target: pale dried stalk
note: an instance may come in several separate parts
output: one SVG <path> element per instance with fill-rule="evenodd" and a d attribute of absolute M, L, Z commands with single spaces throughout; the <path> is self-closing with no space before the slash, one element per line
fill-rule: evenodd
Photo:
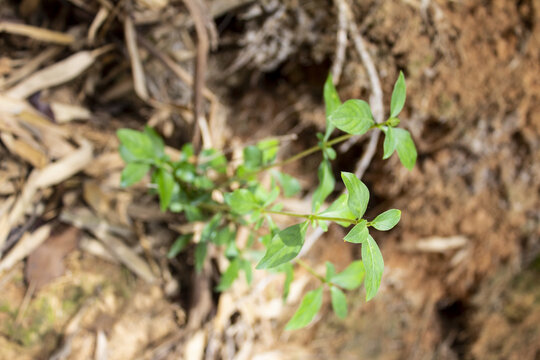
<path fill-rule="evenodd" d="M 136 39 L 136 35 L 135 28 L 133 22 L 128 15 L 124 20 L 124 31 L 126 42 L 127 47 L 130 58 L 131 63 L 134 86 L 136 94 L 144 101 L 148 101 L 149 97 L 148 91 L 146 87 L 146 81 L 144 72 L 138 49 Z"/>
<path fill-rule="evenodd" d="M 0 21 L 0 32 L 6 32 L 12 34 L 26 36 L 38 41 L 48 42 L 55 43 L 63 45 L 68 45 L 73 43 L 75 39 L 72 35 L 50 30 L 48 29 L 36 27 L 24 24 L 13 23 L 4 21 Z"/>

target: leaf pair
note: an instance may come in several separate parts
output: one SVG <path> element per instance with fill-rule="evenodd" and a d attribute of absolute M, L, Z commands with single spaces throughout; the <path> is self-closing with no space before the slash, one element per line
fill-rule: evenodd
<path fill-rule="evenodd" d="M 268 245 L 266 253 L 256 267 L 258 269 L 268 269 L 276 267 L 290 261 L 296 257 L 300 251 L 303 245 L 308 224 L 306 220 L 305 222 L 291 226 L 278 232 L 272 239 Z"/>

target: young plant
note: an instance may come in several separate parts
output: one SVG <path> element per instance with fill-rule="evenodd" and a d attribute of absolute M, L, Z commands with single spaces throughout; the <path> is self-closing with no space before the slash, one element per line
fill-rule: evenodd
<path fill-rule="evenodd" d="M 184 144 L 177 160 L 166 155 L 163 141 L 153 129 L 146 127 L 143 132 L 121 128 L 117 134 L 121 144 L 119 150 L 126 164 L 122 174 L 121 183 L 123 187 L 133 185 L 150 172 L 151 191 L 158 194 L 161 209 L 183 214 L 187 222 L 205 222 L 201 234 L 186 233 L 179 236 L 170 249 L 167 257 L 172 258 L 195 241 L 195 270 L 200 271 L 206 258 L 207 248 L 210 244 L 222 248 L 229 263 L 215 291 L 225 291 L 244 272 L 247 282 L 252 283 L 252 262 L 257 261 L 256 268 L 284 272 L 286 276 L 283 297 L 287 297 L 293 277 L 293 264 L 298 264 L 316 277 L 322 284 L 316 289 L 306 293 L 297 311 L 285 327 L 290 330 L 301 328 L 309 324 L 320 309 L 324 288 L 329 289 L 333 310 L 339 318 L 347 317 L 346 292 L 358 289 L 363 281 L 367 300 L 373 299 L 379 289 L 384 267 L 383 258 L 378 246 L 369 231 L 370 227 L 383 231 L 391 230 L 400 220 L 401 212 L 396 209 L 387 210 L 370 221 L 364 218 L 370 195 L 367 186 L 352 173 L 341 171 L 341 178 L 347 191 L 326 208 L 322 208 L 327 197 L 334 191 L 335 183 L 331 163 L 337 157 L 333 146 L 350 138 L 379 128 L 385 134 L 383 159 L 388 159 L 396 150 L 402 165 L 411 170 L 415 164 L 417 153 L 409 131 L 397 127 L 401 121 L 397 117 L 405 104 L 406 84 L 401 72 L 393 89 L 389 117 L 384 123 L 376 124 L 367 101 L 353 99 L 342 103 L 329 75 L 324 87 L 327 124 L 325 134 L 317 134 L 319 144 L 281 162 L 276 161 L 280 142 L 276 139 L 268 139 L 244 148 L 242 162 L 234 167 L 224 154 L 214 149 L 206 149 L 196 156 L 192 144 Z M 327 262 L 325 276 L 319 274 L 297 256 L 302 249 L 308 226 L 319 227 L 326 231 L 331 222 L 346 228 L 351 227 L 344 239 L 348 242 L 361 245 L 362 260 L 354 261 L 338 274 L 333 264 Z M 323 154 L 318 171 L 319 184 L 312 197 L 312 213 L 301 214 L 282 211 L 283 205 L 277 201 L 280 194 L 287 197 L 296 195 L 301 189 L 299 182 L 293 177 L 277 170 L 280 166 L 300 159 L 319 151 Z M 273 215 L 283 215 L 304 220 L 281 230 L 273 220 Z M 236 234 L 241 226 L 250 229 L 250 236 L 246 245 L 240 248 L 236 242 Z M 269 171 L 272 179 L 270 187 L 264 187 L 258 179 L 260 174 Z M 346 134 L 329 139 L 336 128 Z M 255 249 L 262 245 L 265 249 L 264 254 Z"/>

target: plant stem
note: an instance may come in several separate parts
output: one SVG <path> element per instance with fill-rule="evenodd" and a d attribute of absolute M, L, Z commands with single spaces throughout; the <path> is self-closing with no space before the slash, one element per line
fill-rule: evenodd
<path fill-rule="evenodd" d="M 345 222 L 351 224 L 356 224 L 359 222 L 356 220 L 348 219 L 344 218 L 332 217 L 327 217 L 314 214 L 299 214 L 287 212 L 278 211 L 274 211 L 263 209 L 262 212 L 267 213 L 279 215 L 289 216 L 291 217 L 304 218 L 310 220 L 318 220 L 338 222 Z"/>
<path fill-rule="evenodd" d="M 299 153 L 288 158 L 280 162 L 268 165 L 254 172 L 255 173 L 259 173 L 275 167 L 280 167 L 295 161 L 299 160 L 316 152 L 322 149 L 319 145 L 316 145 Z M 325 143 L 328 147 L 344 141 L 350 138 L 355 135 L 347 134 L 333 139 Z"/>
<path fill-rule="evenodd" d="M 304 268 L 311 274 L 324 283 L 327 283 L 327 281 L 324 277 L 319 274 L 310 266 L 307 263 L 300 259 L 295 259 L 295 261 L 296 263 Z"/>

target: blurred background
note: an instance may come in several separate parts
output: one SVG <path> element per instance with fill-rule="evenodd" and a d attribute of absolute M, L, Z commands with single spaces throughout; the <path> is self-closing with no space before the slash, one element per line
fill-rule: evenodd
<path fill-rule="evenodd" d="M 534 359 L 540 359 L 540 45 L 538 1 L 348 0 L 0 0 L 0 359 Z M 120 187 L 121 160 L 115 131 L 122 126 L 140 130 L 148 123 L 163 136 L 172 154 L 192 138 L 197 110 L 209 127 L 202 131 L 202 142 L 219 149 L 233 150 L 269 136 L 284 136 L 279 157 L 286 157 L 317 144 L 316 133 L 325 129 L 322 87 L 330 72 L 342 99 L 368 99 L 377 114 L 388 114 L 391 91 L 401 69 L 407 79 L 407 102 L 400 118 L 413 137 L 419 153 L 415 169 L 407 171 L 395 156 L 382 161 L 382 140 L 366 135 L 338 147 L 334 170 L 353 171 L 367 165 L 363 179 L 372 193 L 367 218 L 389 208 L 402 209 L 402 221 L 393 231 L 375 234 L 386 263 L 379 295 L 367 304 L 362 290 L 349 295 L 349 318 L 339 321 L 326 298 L 320 313 L 308 328 L 290 333 L 283 330 L 305 292 L 314 286 L 314 279 L 298 268 L 286 303 L 281 300 L 284 275 L 255 271 L 251 287 L 242 278 L 225 294 L 212 291 L 225 265 L 220 252 L 211 253 L 210 269 L 202 279 L 194 275 L 193 247 L 168 260 L 167 251 L 185 225 L 178 215 L 160 212 L 157 197 L 149 194 L 145 182 L 127 189 Z M 333 225 L 326 234 L 309 233 L 310 247 L 303 254 L 305 261 L 324 273 L 324 261 L 331 260 L 339 270 L 360 257 L 360 247 L 343 242 L 344 229 Z M 284 202 L 289 209 L 309 209 L 310 197 L 317 184 L 318 154 L 282 169 L 300 179 L 303 189 L 300 198 Z"/>

